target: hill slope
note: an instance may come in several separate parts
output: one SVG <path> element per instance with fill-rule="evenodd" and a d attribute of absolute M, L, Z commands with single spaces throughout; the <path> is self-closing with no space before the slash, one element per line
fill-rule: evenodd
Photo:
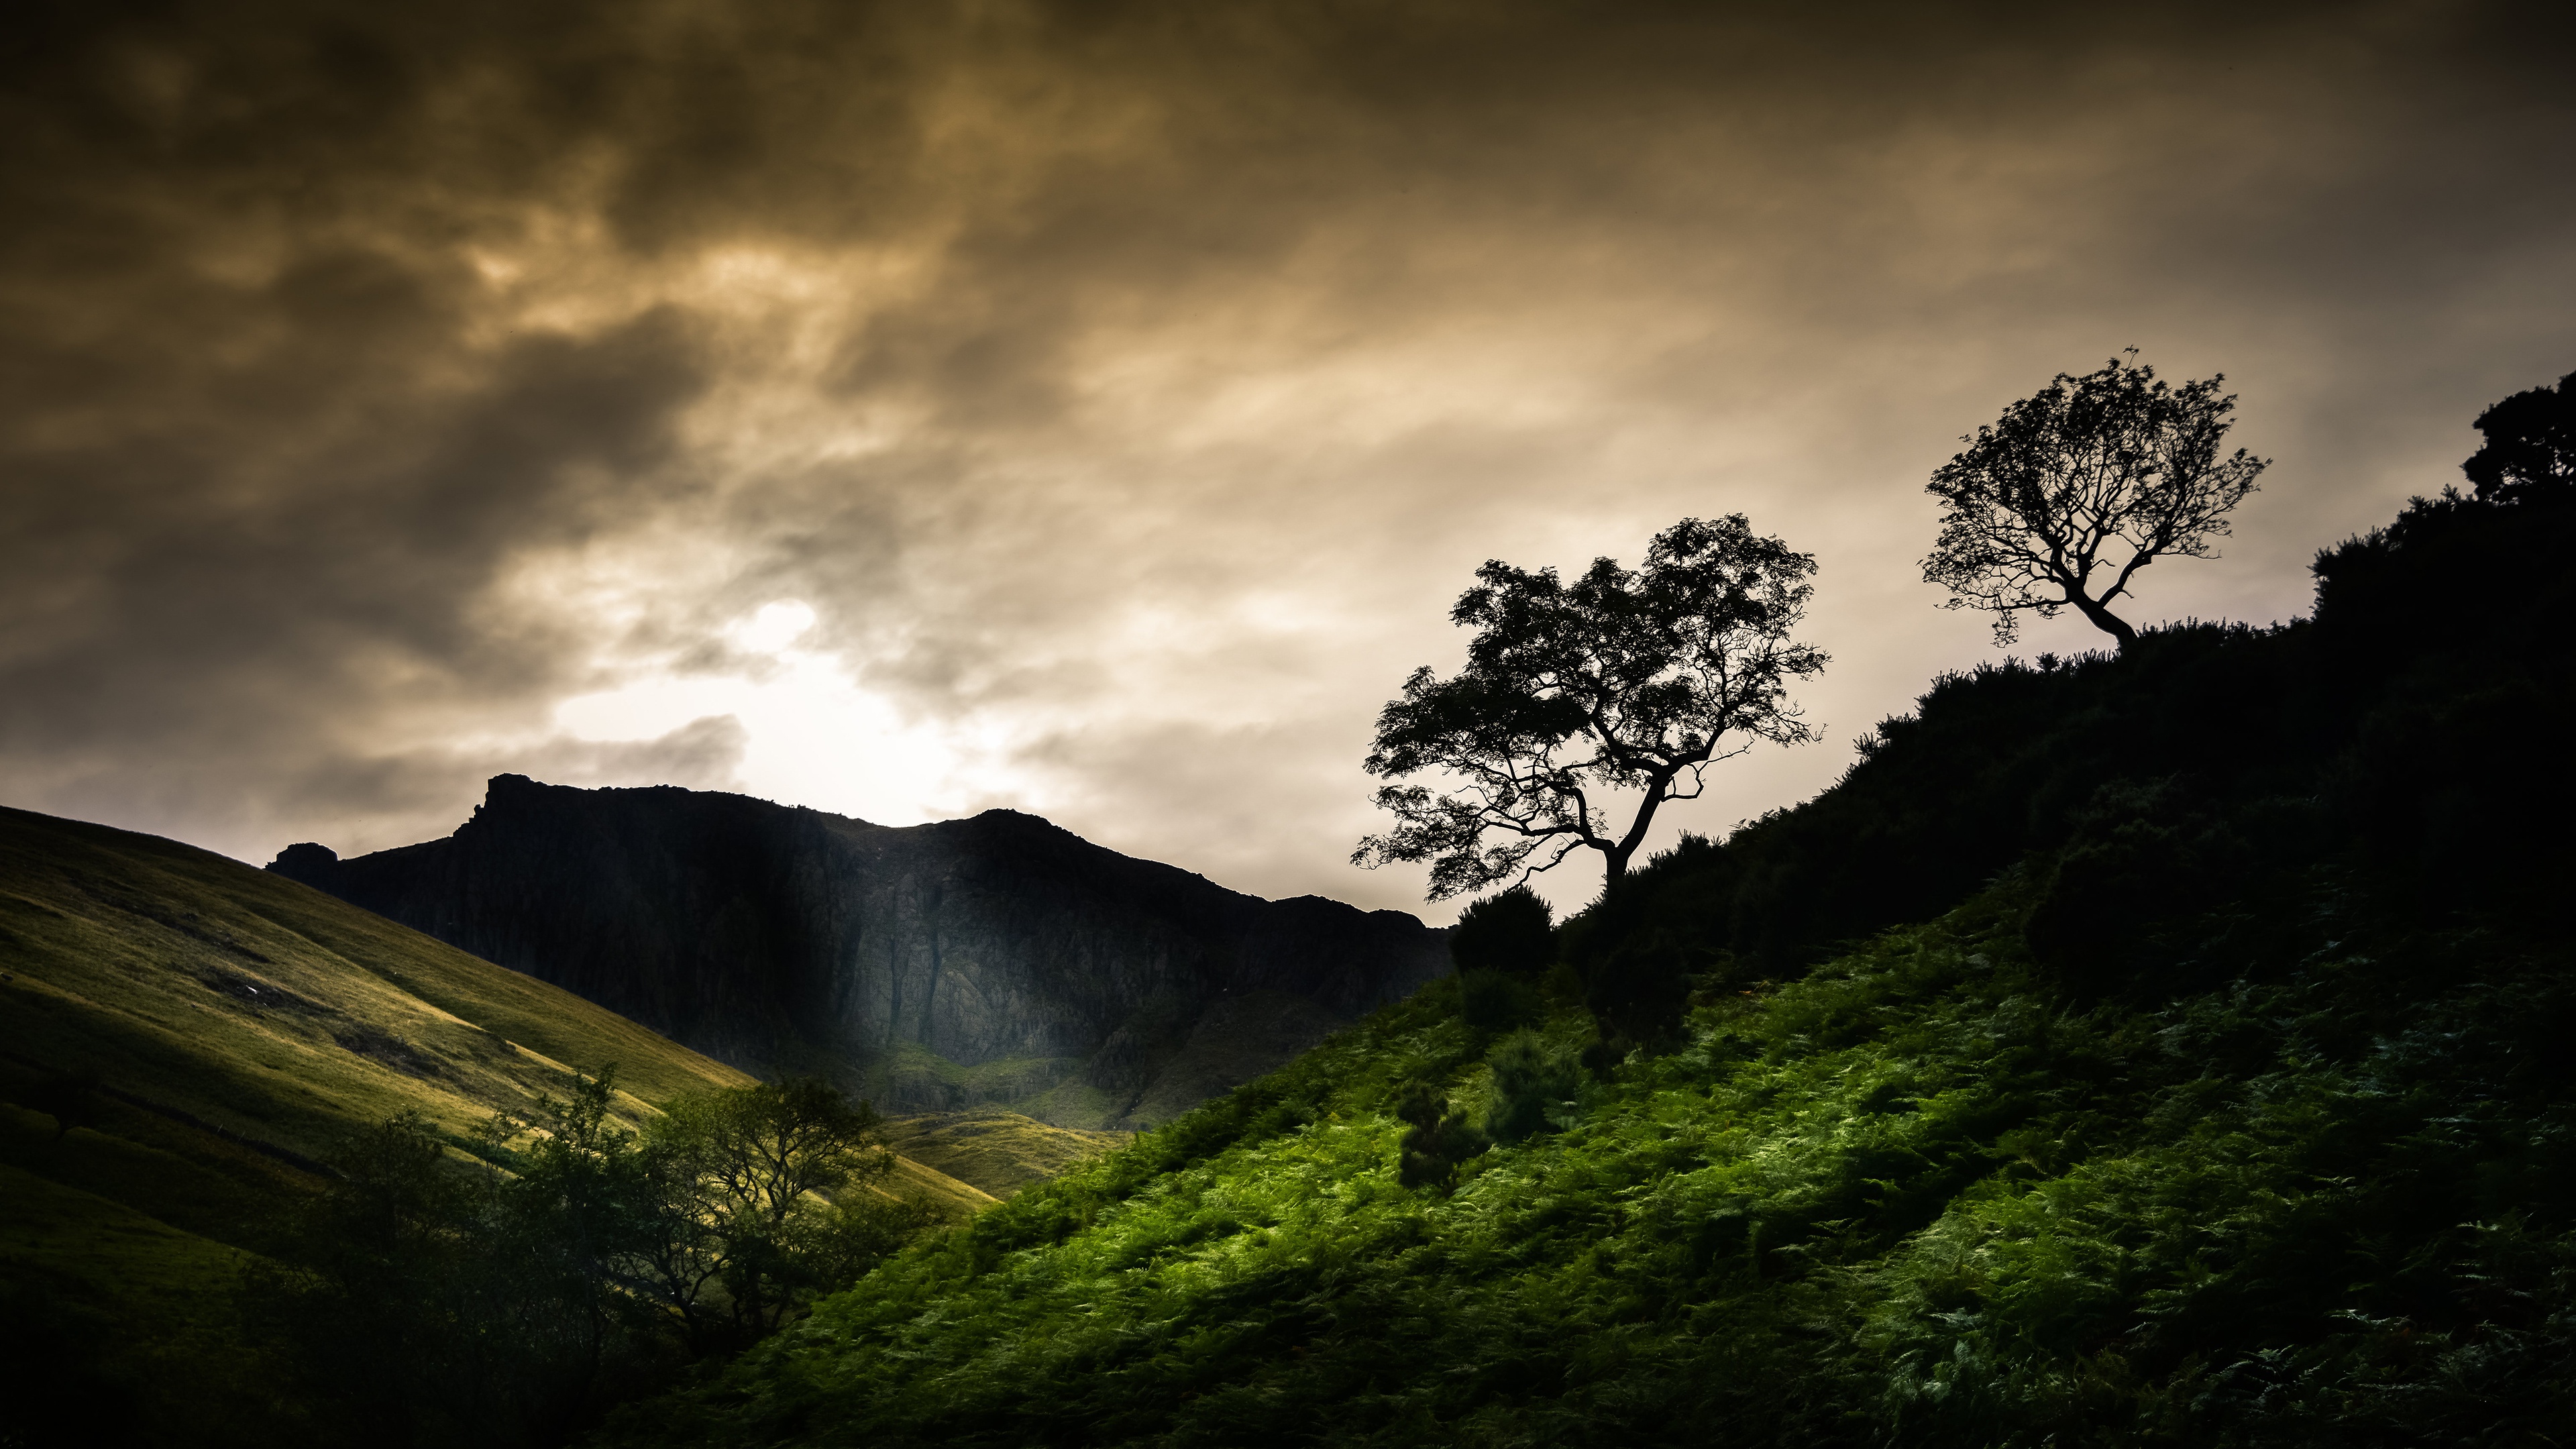
<path fill-rule="evenodd" d="M 2068 1013 L 2018 939 L 2028 892 L 2015 884 L 1932 926 L 1897 932 L 1790 985 L 1702 1007 L 1689 1049 L 1575 1088 L 1572 1129 L 1483 1153 L 1453 1197 L 1398 1185 L 1394 1107 L 1406 1082 L 1430 1076 L 1472 1107 L 1490 1084 L 1484 1046 L 1431 992 L 1108 1160 L 1024 1193 L 935 1251 L 887 1268 L 713 1386 L 638 1412 L 619 1442 L 667 1444 L 1912 1444 L 2559 1442 L 2574 1423 L 2576 1185 L 2564 1168 L 2570 1083 L 2553 1045 L 2576 1020 L 2565 957 L 2504 952 L 2478 937 L 2395 931 L 2329 889 L 2314 898 L 2326 948 L 2256 987 L 2196 996 L 2163 1013 Z M 1570 1057 L 1589 1025 L 1565 1011 L 1545 1037 Z"/>
<path fill-rule="evenodd" d="M 1159 1120 L 1286 1061 L 1363 1012 L 1401 997 L 1447 969 L 1444 935 L 1397 911 L 1368 912 L 1321 898 L 1263 901 L 1170 866 L 1124 857 L 1031 816 L 1005 811 L 902 829 L 737 796 L 672 788 L 581 790 L 504 775 L 452 837 L 342 861 L 319 844 L 291 846 L 269 868 L 574 992 L 750 1071 L 819 1071 L 897 1111 L 1005 1105 L 1063 1127 L 1120 1129 Z"/>
<path fill-rule="evenodd" d="M 2321 556 L 2316 617 L 2273 629 L 2174 627 L 2116 656 L 2005 665 L 1941 683 L 1826 795 L 1715 842 L 1691 841 L 1564 928 L 1535 1028 L 1497 1037 L 1469 1026 L 1454 982 L 1388 1009 L 1301 1060 L 886 1267 L 717 1379 L 627 1415 L 616 1443 L 733 1445 L 2543 1444 L 2576 1438 L 2576 966 L 2565 923 L 2576 771 L 2555 738 L 2576 701 L 2576 651 L 2559 624 L 2576 589 L 2576 472 L 2547 491 L 2417 502 L 2392 527 Z M 1671 1047 L 1588 1070 L 1603 993 L 1652 976 L 1690 1003 Z M 1504 1142 L 1452 1135 L 1455 1189 L 1402 1185 L 1400 1115 L 1482 1125 Z"/>
<path fill-rule="evenodd" d="M 0 1343 L 8 1373 L 97 1378 L 95 1401 L 132 1409 L 132 1432 L 187 1438 L 232 1427 L 255 1439 L 266 1414 L 228 1294 L 232 1276 L 350 1132 L 401 1110 L 417 1111 L 448 1133 L 565 1090 L 571 1073 L 615 1064 L 627 1121 L 650 1114 L 645 1102 L 751 1079 L 560 989 L 487 962 L 299 884 L 172 841 L 0 808 L 0 1098 L 1 1306 L 26 1341 Z M 964 1210 L 991 1204 L 989 1195 L 912 1161 L 892 1186 Z M 85 1072 L 97 1084 L 60 1103 L 61 1078 Z M 59 1135 L 50 1108 L 60 1105 L 82 1126 Z"/>

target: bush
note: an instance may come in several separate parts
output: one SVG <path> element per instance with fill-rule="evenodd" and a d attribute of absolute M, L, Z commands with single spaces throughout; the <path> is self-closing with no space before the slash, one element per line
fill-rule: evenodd
<path fill-rule="evenodd" d="M 1591 970 L 1585 997 L 1610 1060 L 1622 1059 L 1632 1048 L 1659 1049 L 1672 1043 L 1680 1032 L 1690 991 L 1692 952 L 1680 937 L 1667 930 L 1649 929 L 1620 942 Z"/>
<path fill-rule="evenodd" d="M 1470 904 L 1450 931 L 1449 944 L 1452 961 L 1460 973 L 1487 972 L 1504 976 L 1532 979 L 1542 976 L 1556 957 L 1552 917 L 1548 904 L 1523 884 Z"/>
<path fill-rule="evenodd" d="M 1399 1146 L 1399 1180 L 1405 1187 L 1433 1187 L 1444 1191 L 1454 1186 L 1462 1163 L 1485 1150 L 1487 1143 L 1466 1114 L 1452 1105 L 1446 1092 L 1428 1081 L 1417 1081 L 1408 1084 L 1397 1103 L 1397 1116 L 1410 1125 Z"/>
<path fill-rule="evenodd" d="M 1499 1040 L 1485 1058 L 1490 1069 L 1483 1124 L 1484 1133 L 1499 1143 L 1514 1143 L 1570 1123 L 1579 1112 L 1586 1076 L 1579 1056 L 1539 1032 L 1523 1030 Z"/>
<path fill-rule="evenodd" d="M 2171 780 L 2146 784 L 2118 780 L 2104 786 L 2076 820 L 2073 837 L 2057 855 L 2024 931 L 2033 953 L 2080 1003 L 2141 988 L 2151 997 L 2207 982 L 2182 980 L 2160 967 L 2181 956 L 2172 937 L 2184 922 L 2234 900 L 2255 873 L 2253 853 L 2229 825 L 2192 800 L 2186 788 Z"/>
<path fill-rule="evenodd" d="M 1537 982 L 1491 970 L 1464 971 L 1459 978 L 1460 1018 L 1472 1029 L 1483 1034 L 1498 1034 L 1537 1023 L 1545 1015 L 1545 1003 Z"/>

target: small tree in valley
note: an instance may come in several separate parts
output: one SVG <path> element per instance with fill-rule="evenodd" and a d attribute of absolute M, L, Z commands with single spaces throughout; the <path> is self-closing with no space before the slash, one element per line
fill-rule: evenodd
<path fill-rule="evenodd" d="M 1935 473 L 1927 489 L 1942 501 L 1942 526 L 1932 553 L 1923 561 L 1924 579 L 1953 591 L 1947 607 L 1991 611 L 1997 645 L 2010 645 L 2025 610 L 2046 619 L 2069 606 L 2126 647 L 2137 631 L 2109 608 L 2128 591 L 2136 574 L 2159 556 L 2214 557 L 2210 540 L 2229 532 L 2224 516 L 2252 491 L 2267 461 L 2238 450 L 2219 456 L 2235 398 L 2218 394 L 2223 374 L 2173 387 L 2156 379 L 2152 368 L 2116 358 L 2082 378 L 2061 374 L 2043 391 L 2009 406 L 1998 422 L 1963 440 L 1970 445 Z"/>
<path fill-rule="evenodd" d="M 1431 862 L 1429 899 L 1442 899 L 1550 868 L 1579 848 L 1600 852 L 1612 887 L 1623 877 L 1664 801 L 1697 797 L 1705 767 L 1763 742 L 1804 743 L 1817 737 L 1786 699 L 1788 682 L 1821 672 L 1827 655 L 1787 638 L 1811 595 L 1814 561 L 1734 515 L 1714 521 L 1686 519 L 1654 538 L 1642 568 L 1633 572 L 1604 557 L 1573 582 L 1489 560 L 1451 612 L 1454 625 L 1477 628 L 1464 670 L 1445 681 L 1420 668 L 1382 713 L 1365 769 L 1391 781 L 1429 772 L 1445 776 L 1445 788 L 1388 784 L 1376 796 L 1397 823 L 1359 843 L 1353 863 Z M 1613 826 L 1603 796 L 1616 790 L 1642 793 L 1625 826 Z"/>
<path fill-rule="evenodd" d="M 880 1141 L 881 1116 L 866 1102 L 852 1100 L 819 1078 L 798 1078 L 676 1098 L 648 1134 L 649 1165 L 675 1201 L 664 1213 L 663 1231 L 644 1255 L 653 1291 L 686 1317 L 693 1340 L 705 1330 L 696 1318 L 697 1293 L 712 1282 L 722 1287 L 736 1337 L 745 1340 L 770 1333 L 820 1293 L 844 1285 L 827 1277 L 855 1260 L 853 1237 L 866 1238 L 883 1225 L 870 1213 L 869 1190 L 895 1170 L 896 1158 Z"/>

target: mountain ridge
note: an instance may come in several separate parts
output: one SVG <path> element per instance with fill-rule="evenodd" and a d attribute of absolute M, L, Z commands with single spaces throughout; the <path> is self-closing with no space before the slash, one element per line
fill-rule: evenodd
<path fill-rule="evenodd" d="M 343 860 L 315 842 L 288 847 L 268 868 L 577 994 L 729 1063 L 764 1075 L 806 1070 L 834 1077 L 897 1111 L 1011 1106 L 1059 1127 L 1118 1130 L 1148 1125 L 1289 1059 L 1339 1027 L 1446 971 L 1445 934 L 1400 911 L 1368 911 L 1312 895 L 1272 901 L 1230 890 L 1177 866 L 1120 855 L 1028 813 L 995 809 L 964 820 L 896 827 L 735 795 L 662 786 L 584 791 L 504 773 L 451 836 Z"/>

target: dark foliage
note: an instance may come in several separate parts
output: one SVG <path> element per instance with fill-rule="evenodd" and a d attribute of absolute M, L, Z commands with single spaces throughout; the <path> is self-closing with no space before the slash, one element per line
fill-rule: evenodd
<path fill-rule="evenodd" d="M 2462 467 L 2481 500 L 2507 502 L 2576 485 L 2576 374 L 2569 374 L 2553 387 L 2530 389 L 2492 405 L 2474 421 L 2487 441 Z"/>
<path fill-rule="evenodd" d="M 1614 1065 L 1634 1049 L 1659 1050 L 1677 1039 L 1691 988 L 1695 954 L 1684 938 L 1665 928 L 1649 927 L 1622 938 L 1592 966 L 1587 979 L 1586 1002 L 1599 1028 L 1601 1047 L 1593 1059 L 1597 1068 Z"/>
<path fill-rule="evenodd" d="M 1483 1132 L 1497 1142 L 1514 1143 L 1560 1126 L 1573 1117 L 1584 1093 L 1583 1069 L 1576 1057 L 1543 1033 L 1525 1030 L 1499 1041 L 1485 1055 L 1490 1074 Z"/>
<path fill-rule="evenodd" d="M 2043 889 L 2024 929 L 2033 954 L 2074 1001 L 2085 1004 L 2126 993 L 2152 1000 L 2217 983 L 2183 977 L 2172 967 L 2187 943 L 2176 938 L 2215 901 L 2224 901 L 2256 883 L 2267 856 L 2244 838 L 2235 815 L 2193 798 L 2182 781 L 2169 780 L 2143 785 L 2123 780 L 2107 783 L 2072 821 L 2070 836 L 2047 869 Z"/>
<path fill-rule="evenodd" d="M 1549 905 L 1525 885 L 1518 885 L 1470 904 L 1449 932 L 1448 943 L 1452 961 L 1460 972 L 1483 971 L 1527 978 L 1540 977 L 1555 959 L 1554 924 Z"/>
<path fill-rule="evenodd" d="M 325 1441 L 390 1445 L 549 1445 L 566 1443 L 595 1424 L 608 1407 L 663 1387 L 689 1362 L 741 1349 L 852 1281 L 936 1222 L 922 1208 L 869 1198 L 889 1159 L 872 1145 L 875 1113 L 817 1082 L 771 1084 L 681 1098 L 640 1138 L 609 1117 L 613 1075 L 606 1071 L 524 1118 L 497 1118 L 473 1139 L 453 1142 L 415 1115 L 395 1116 L 351 1144 L 337 1164 L 341 1176 L 277 1248 L 281 1266 L 254 1275 L 245 1298 L 253 1328 L 282 1349 Z"/>
<path fill-rule="evenodd" d="M 1528 978 L 1482 969 L 1462 972 L 1458 978 L 1460 1016 L 1471 1029 L 1488 1036 L 1535 1024 L 1545 1014 L 1546 1004 L 1539 987 Z"/>
<path fill-rule="evenodd" d="M 1546 902 L 1523 884 L 1470 904 L 1449 932 L 1448 945 L 1458 976 L 1461 1018 L 1473 1029 L 1489 1036 L 1536 1024 L 1545 1014 L 1546 1004 L 1539 983 L 1556 959 L 1552 913 Z"/>

